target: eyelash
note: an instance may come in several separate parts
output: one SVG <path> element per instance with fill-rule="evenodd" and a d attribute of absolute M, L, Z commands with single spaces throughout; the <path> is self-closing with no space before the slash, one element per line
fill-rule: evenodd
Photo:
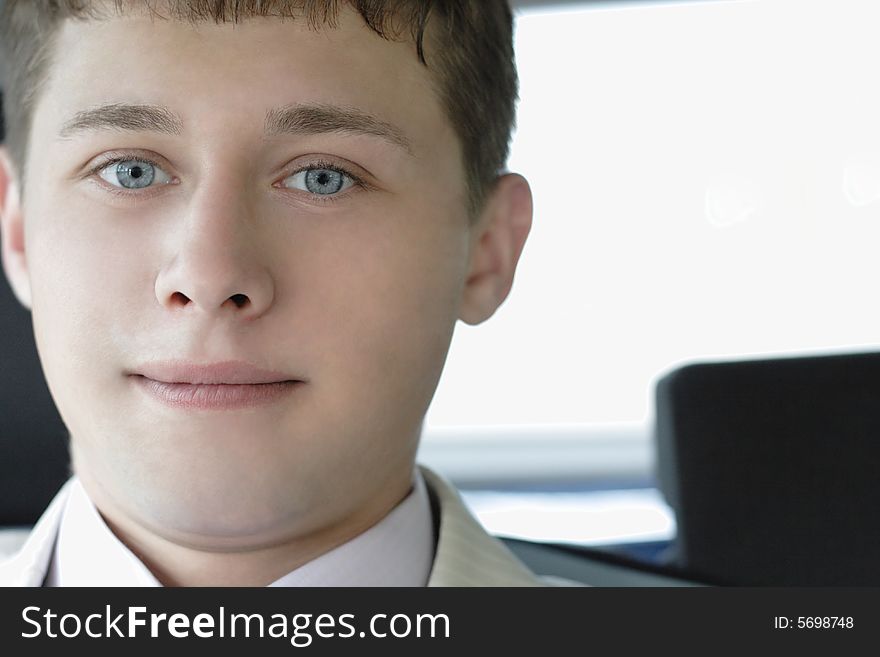
<path fill-rule="evenodd" d="M 301 172 L 314 169 L 334 171 L 351 179 L 353 186 L 362 189 L 370 189 L 369 185 L 358 176 L 335 164 L 322 160 L 317 160 L 295 170 L 286 175 L 284 180 Z M 156 168 L 162 168 L 161 164 L 147 157 L 132 153 L 122 153 L 104 160 L 89 171 L 87 176 L 93 176 L 112 165 L 127 161 L 134 161 L 148 164 Z M 303 192 L 316 202 L 326 204 L 337 202 L 349 194 L 345 193 L 328 195 L 312 194 L 308 192 Z M 109 184 L 108 191 L 112 194 L 129 199 L 149 192 L 140 192 L 132 190 L 124 190 Z"/>

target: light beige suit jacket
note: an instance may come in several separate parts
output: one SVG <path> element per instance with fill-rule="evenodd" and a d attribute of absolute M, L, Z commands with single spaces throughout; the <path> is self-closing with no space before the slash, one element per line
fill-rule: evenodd
<path fill-rule="evenodd" d="M 500 587 L 504 586 L 527 587 L 549 585 L 535 575 L 500 541 L 488 534 L 465 506 L 455 488 L 443 478 L 424 466 L 420 466 L 435 512 L 439 517 L 438 538 L 433 565 L 428 583 L 432 587 Z M 68 481 L 60 490 L 31 531 L 0 530 L 0 586 L 41 586 L 46 576 L 62 513 L 72 481 Z"/>

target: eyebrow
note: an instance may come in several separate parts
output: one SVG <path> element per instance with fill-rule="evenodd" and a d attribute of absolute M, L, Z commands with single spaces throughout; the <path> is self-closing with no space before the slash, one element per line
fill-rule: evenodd
<path fill-rule="evenodd" d="M 310 135 L 336 133 L 368 135 L 378 137 L 412 154 L 411 144 L 402 130 L 396 126 L 360 109 L 326 104 L 293 104 L 269 110 L 265 116 L 264 138 L 286 135 Z M 170 135 L 180 135 L 184 126 L 178 115 L 165 106 L 145 104 L 111 103 L 80 111 L 63 124 L 59 132 L 59 138 L 68 139 L 80 133 L 100 130 L 147 131 Z"/>
<path fill-rule="evenodd" d="M 360 109 L 321 104 L 296 104 L 270 110 L 266 113 L 264 136 L 271 137 L 287 134 L 300 135 L 306 134 L 343 133 L 361 134 L 379 137 L 412 154 L 411 145 L 402 130 L 396 126 Z"/>

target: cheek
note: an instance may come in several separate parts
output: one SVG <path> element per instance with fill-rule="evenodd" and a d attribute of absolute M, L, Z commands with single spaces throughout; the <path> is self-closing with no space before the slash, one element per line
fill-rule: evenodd
<path fill-rule="evenodd" d="M 325 356 L 341 383 L 359 388 L 358 396 L 384 394 L 401 399 L 415 396 L 422 399 L 432 394 L 443 365 L 457 314 L 467 246 L 464 231 L 459 231 L 448 216 L 426 216 L 424 206 L 417 221 L 394 223 L 394 229 L 359 239 L 336 241 L 332 261 L 313 265 L 333 274 L 323 281 L 314 306 L 317 311 L 317 335 L 324 335 Z"/>
<path fill-rule="evenodd" d="M 37 218 L 27 246 L 33 298 L 33 319 L 35 336 L 47 376 L 77 377 L 87 384 L 100 370 L 100 363 L 113 354 L 111 329 L 114 321 L 131 304 L 124 292 L 125 272 L 130 271 L 133 264 L 118 236 L 101 234 L 74 208 L 59 212 L 44 211 Z"/>

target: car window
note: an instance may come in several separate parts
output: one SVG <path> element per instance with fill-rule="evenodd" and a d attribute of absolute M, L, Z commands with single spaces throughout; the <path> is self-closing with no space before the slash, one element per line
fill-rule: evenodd
<path fill-rule="evenodd" d="M 558 6 L 518 14 L 516 45 L 522 93 L 509 167 L 526 175 L 534 188 L 535 216 L 510 297 L 491 320 L 474 328 L 460 322 L 427 423 L 432 426 L 453 425 L 643 422 L 651 416 L 652 385 L 658 374 L 686 360 L 853 349 L 876 345 L 877 310 L 870 300 L 876 275 L 874 247 L 880 234 L 880 136 L 875 128 L 880 109 L 880 88 L 871 81 L 880 46 L 872 32 L 873 2 L 754 1 L 643 4 L 609 3 Z"/>

